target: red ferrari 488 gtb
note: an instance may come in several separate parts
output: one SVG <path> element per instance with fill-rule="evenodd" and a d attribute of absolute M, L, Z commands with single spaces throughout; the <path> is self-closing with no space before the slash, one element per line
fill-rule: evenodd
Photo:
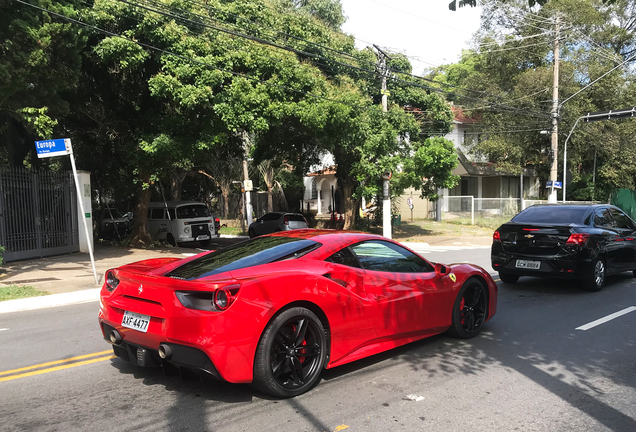
<path fill-rule="evenodd" d="M 292 397 L 307 391 L 318 381 L 322 369 L 337 366 L 446 331 L 460 338 L 473 338 L 496 312 L 498 288 L 486 270 L 470 264 L 443 265 L 431 263 L 398 243 L 376 235 L 322 230 L 297 230 L 260 237 L 217 251 L 206 252 L 186 259 L 168 258 L 142 261 L 109 270 L 101 294 L 99 321 L 105 340 L 112 344 L 116 355 L 137 365 L 146 367 L 173 366 L 197 371 L 234 383 L 251 383 L 260 390 L 279 397 Z"/>

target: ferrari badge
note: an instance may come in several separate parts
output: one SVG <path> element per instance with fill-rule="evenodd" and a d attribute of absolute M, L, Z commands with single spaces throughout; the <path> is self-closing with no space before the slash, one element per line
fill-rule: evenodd
<path fill-rule="evenodd" d="M 449 275 L 448 275 L 450 279 L 454 282 L 456 282 L 456 275 L 453 273 L 449 273 Z"/>

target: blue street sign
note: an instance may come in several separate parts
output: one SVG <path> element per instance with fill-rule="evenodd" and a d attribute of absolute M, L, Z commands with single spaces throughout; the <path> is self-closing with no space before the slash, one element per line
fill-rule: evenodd
<path fill-rule="evenodd" d="M 65 155 L 72 153 L 72 149 L 70 139 L 54 139 L 50 140 L 38 141 L 35 142 L 38 158 L 42 158 L 49 157 Z"/>
<path fill-rule="evenodd" d="M 562 182 L 558 181 L 553 182 L 551 181 L 547 181 L 546 186 L 546 188 L 550 188 L 561 189 L 562 187 Z"/>

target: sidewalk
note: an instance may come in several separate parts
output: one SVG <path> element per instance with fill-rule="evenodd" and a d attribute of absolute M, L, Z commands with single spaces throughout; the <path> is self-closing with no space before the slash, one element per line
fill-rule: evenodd
<path fill-rule="evenodd" d="M 11 285 L 29 285 L 53 295 L 5 301 L 0 301 L 0 313 L 43 308 L 98 300 L 100 289 L 103 283 L 105 271 L 133 262 L 147 259 L 176 257 L 183 258 L 201 252 L 203 249 L 186 248 L 154 249 L 148 250 L 109 246 L 96 244 L 94 255 L 99 285 L 96 286 L 89 255 L 84 253 L 79 253 L 8 263 L 1 268 L 7 273 L 0 277 L 0 287 Z M 423 248 L 466 247 L 488 247 L 492 242 L 490 237 L 455 238 L 451 237 L 429 237 L 427 242 L 405 242 L 404 245 L 417 251 Z M 227 241 L 240 241 L 240 238 Z"/>

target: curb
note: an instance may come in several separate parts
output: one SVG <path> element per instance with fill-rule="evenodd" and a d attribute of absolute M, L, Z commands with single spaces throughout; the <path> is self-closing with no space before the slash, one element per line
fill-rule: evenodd
<path fill-rule="evenodd" d="M 85 290 L 27 298 L 4 301 L 0 302 L 0 314 L 13 312 L 33 310 L 75 304 L 98 301 L 101 288 L 94 288 Z"/>

